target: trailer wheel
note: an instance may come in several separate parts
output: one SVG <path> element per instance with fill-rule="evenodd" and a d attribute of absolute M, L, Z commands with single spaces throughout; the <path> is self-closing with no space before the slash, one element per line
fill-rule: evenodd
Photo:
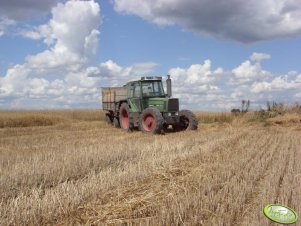
<path fill-rule="evenodd" d="M 157 134 L 161 133 L 163 129 L 163 125 L 164 121 L 163 117 L 159 110 L 155 108 L 146 108 L 142 113 L 140 116 L 139 125 L 141 131 L 147 133 Z"/>
<path fill-rule="evenodd" d="M 111 125 L 112 123 L 113 122 L 111 117 L 109 116 L 111 115 L 106 114 L 105 121 L 108 122 L 106 123 Z"/>
<path fill-rule="evenodd" d="M 198 121 L 195 115 L 195 114 L 188 110 L 182 110 L 179 112 L 180 120 L 180 124 L 176 126 L 176 130 L 180 131 L 189 130 L 197 130 L 198 126 Z"/>
<path fill-rule="evenodd" d="M 120 128 L 120 124 L 118 118 L 115 117 L 113 121 L 113 124 L 115 128 Z"/>
<path fill-rule="evenodd" d="M 133 128 L 130 112 L 129 107 L 127 103 L 122 103 L 119 110 L 119 114 L 120 126 L 124 131 L 130 132 Z"/>

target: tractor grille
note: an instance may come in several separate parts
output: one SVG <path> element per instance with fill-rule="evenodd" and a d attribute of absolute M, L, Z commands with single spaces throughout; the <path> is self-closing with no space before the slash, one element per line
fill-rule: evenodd
<path fill-rule="evenodd" d="M 168 102 L 168 111 L 171 112 L 175 112 L 179 111 L 179 100 L 177 99 L 169 99 Z"/>

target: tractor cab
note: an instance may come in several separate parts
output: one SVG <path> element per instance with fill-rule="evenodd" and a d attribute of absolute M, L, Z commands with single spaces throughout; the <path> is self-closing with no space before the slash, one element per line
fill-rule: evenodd
<path fill-rule="evenodd" d="M 130 82 L 126 85 L 128 92 L 128 101 L 132 112 L 142 112 L 146 108 L 150 107 L 157 108 L 161 113 L 168 112 L 179 112 L 179 102 L 177 98 L 171 98 L 169 94 L 171 94 L 171 84 L 170 86 L 167 79 L 167 94 L 165 94 L 162 81 L 162 77 L 143 77 L 139 80 Z"/>
<path fill-rule="evenodd" d="M 142 97 L 150 97 L 148 98 L 157 97 L 166 97 L 165 93 L 164 92 L 163 85 L 161 80 L 141 80 Z"/>

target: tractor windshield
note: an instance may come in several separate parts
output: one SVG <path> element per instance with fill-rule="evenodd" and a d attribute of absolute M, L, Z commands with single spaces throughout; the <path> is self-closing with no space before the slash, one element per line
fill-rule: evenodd
<path fill-rule="evenodd" d="M 144 97 L 160 97 L 165 96 L 164 90 L 163 88 L 162 81 L 145 81 L 143 82 L 142 83 L 142 92 Z"/>

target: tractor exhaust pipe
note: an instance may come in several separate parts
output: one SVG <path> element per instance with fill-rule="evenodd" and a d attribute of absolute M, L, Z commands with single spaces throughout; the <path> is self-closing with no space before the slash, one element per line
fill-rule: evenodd
<path fill-rule="evenodd" d="M 171 82 L 170 75 L 167 75 L 167 77 L 168 77 L 166 81 L 167 87 L 167 96 L 170 97 L 172 96 Z"/>

